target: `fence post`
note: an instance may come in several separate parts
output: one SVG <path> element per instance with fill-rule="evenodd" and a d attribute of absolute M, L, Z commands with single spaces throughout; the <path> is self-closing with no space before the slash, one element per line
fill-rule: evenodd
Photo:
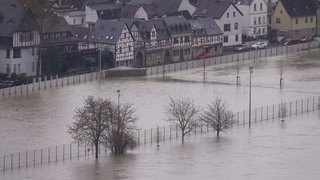
<path fill-rule="evenodd" d="M 57 158 L 57 144 L 55 149 L 56 149 L 55 155 L 56 153 L 56 163 L 58 159 Z"/>
<path fill-rule="evenodd" d="M 239 127 L 239 112 L 237 112 L 237 123 Z"/>
<path fill-rule="evenodd" d="M 50 155 L 51 157 L 50 152 L 50 147 L 48 147 L 48 163 L 50 163 Z"/>
<path fill-rule="evenodd" d="M 243 112 L 243 126 L 245 123 L 245 109 Z"/>
<path fill-rule="evenodd" d="M 34 167 L 35 165 L 35 158 L 36 152 L 34 148 L 34 155 L 33 159 L 34 157 L 33 162 Z"/>
<path fill-rule="evenodd" d="M 72 158 L 72 147 L 70 142 L 70 161 Z"/>
<path fill-rule="evenodd" d="M 152 138 L 153 134 L 152 131 L 152 127 L 151 130 L 151 145 L 152 143 Z"/>
<path fill-rule="evenodd" d="M 274 118 L 274 103 L 273 105 L 273 120 Z"/>
<path fill-rule="evenodd" d="M 40 155 L 41 159 L 40 157 L 41 160 L 40 161 L 42 166 L 42 152 L 43 152 L 41 147 L 40 151 Z"/>
<path fill-rule="evenodd" d="M 146 130 L 144 130 L 144 144 L 146 144 Z"/>
<path fill-rule="evenodd" d="M 11 154 L 11 171 L 13 168 L 13 154 Z"/>
<path fill-rule="evenodd" d="M 281 104 L 279 103 L 278 116 L 278 118 L 280 118 L 280 114 Z"/>
<path fill-rule="evenodd" d="M 18 158 L 18 167 L 20 170 L 20 153 L 19 151 Z"/>
<path fill-rule="evenodd" d="M 301 101 L 301 113 L 303 113 L 303 98 Z"/>
<path fill-rule="evenodd" d="M 63 162 L 65 158 L 65 144 L 63 144 Z"/>
<path fill-rule="evenodd" d="M 80 155 L 79 152 L 79 147 L 80 145 L 78 140 L 77 147 L 77 155 L 78 159 Z"/>
<path fill-rule="evenodd" d="M 159 132 L 159 127 L 157 127 L 157 140 L 156 138 L 157 142 L 157 146 L 159 146 L 159 139 L 160 141 Z"/>
<path fill-rule="evenodd" d="M 297 102 L 298 104 L 298 100 L 296 100 L 296 114 L 297 116 L 297 111 L 298 107 Z"/>
<path fill-rule="evenodd" d="M 26 151 L 26 169 L 28 166 L 28 151 Z"/>
<path fill-rule="evenodd" d="M 166 133 L 165 129 L 165 125 L 163 128 L 163 134 L 164 134 L 163 138 L 163 142 L 165 142 L 165 133 L 166 135 L 165 131 Z"/>
<path fill-rule="evenodd" d="M 290 101 L 290 117 L 292 112 L 292 106 L 291 108 L 292 104 L 292 101 Z"/>
<path fill-rule="evenodd" d="M 56 87 L 58 87 L 58 74 L 56 74 L 56 80 L 55 78 L 56 82 Z"/>
<path fill-rule="evenodd" d="M 170 141 L 172 138 L 172 130 L 171 123 L 169 127 L 170 127 Z"/>
<path fill-rule="evenodd" d="M 307 98 L 307 112 L 309 112 L 309 98 Z"/>
<path fill-rule="evenodd" d="M 138 147 L 140 144 L 140 130 L 138 130 Z"/>
<path fill-rule="evenodd" d="M 5 171 L 5 163 L 6 165 L 5 160 L 5 156 L 4 154 L 3 161 L 3 171 Z"/>

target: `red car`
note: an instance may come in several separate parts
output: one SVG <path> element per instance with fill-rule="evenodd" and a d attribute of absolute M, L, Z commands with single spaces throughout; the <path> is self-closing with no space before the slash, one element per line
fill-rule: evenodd
<path fill-rule="evenodd" d="M 204 54 L 197 56 L 196 59 L 205 59 L 213 57 L 214 56 L 208 53 L 204 53 Z"/>

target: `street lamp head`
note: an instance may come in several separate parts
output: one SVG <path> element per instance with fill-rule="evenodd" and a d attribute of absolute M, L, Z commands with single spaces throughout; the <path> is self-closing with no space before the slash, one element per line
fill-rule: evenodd
<path fill-rule="evenodd" d="M 251 65 L 249 68 L 249 72 L 252 73 L 253 73 L 253 67 Z"/>
<path fill-rule="evenodd" d="M 120 92 L 120 90 L 117 90 L 118 95 Z"/>

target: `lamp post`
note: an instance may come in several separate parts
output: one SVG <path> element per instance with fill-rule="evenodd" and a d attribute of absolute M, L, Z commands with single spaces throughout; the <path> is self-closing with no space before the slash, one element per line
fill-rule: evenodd
<path fill-rule="evenodd" d="M 251 76 L 253 72 L 253 68 L 251 65 L 249 68 L 250 78 L 250 82 L 249 87 L 250 85 L 249 94 L 249 129 L 251 126 Z"/>
<path fill-rule="evenodd" d="M 117 92 L 118 96 L 118 111 L 120 108 L 120 90 L 118 88 Z"/>
<path fill-rule="evenodd" d="M 99 49 L 99 81 L 101 81 L 101 68 L 102 70 L 101 65 L 101 59 L 102 61 L 101 57 L 101 53 L 102 49 L 100 47 Z"/>

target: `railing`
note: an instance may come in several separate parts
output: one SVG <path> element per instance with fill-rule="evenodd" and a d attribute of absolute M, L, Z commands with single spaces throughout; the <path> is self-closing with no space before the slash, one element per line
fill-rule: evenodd
<path fill-rule="evenodd" d="M 36 149 L 29 151 L 14 153 L 7 155 L 0 156 L 0 171 L 6 171 L 15 169 L 33 167 L 45 164 L 49 164 L 54 162 L 70 160 L 81 157 L 90 158 L 94 158 L 95 149 L 93 145 L 87 143 L 83 144 L 75 143 L 71 143 L 58 146 L 47 147 L 47 148 Z M 309 98 L 275 104 L 257 108 L 253 108 L 251 118 L 251 123 L 271 120 L 273 121 L 280 120 L 283 116 L 280 112 L 285 108 L 286 112 L 287 112 L 285 116 L 288 117 L 312 111 L 320 110 L 320 97 L 312 97 Z M 149 144 L 157 144 L 176 139 L 181 138 L 181 131 L 178 125 L 168 125 L 161 127 L 154 128 L 147 130 L 139 130 L 133 133 L 136 138 L 138 146 Z M 248 115 L 248 110 L 233 113 L 232 128 L 235 127 L 247 125 L 249 122 Z M 208 132 L 213 129 L 207 124 L 200 122 L 200 125 L 187 135 L 187 136 L 200 134 Z M 107 148 L 103 145 L 99 145 L 99 151 L 102 155 L 107 153 Z"/>
<path fill-rule="evenodd" d="M 180 71 L 196 68 L 199 68 L 205 66 L 210 66 L 220 64 L 232 63 L 233 62 L 249 60 L 253 59 L 280 55 L 297 52 L 303 50 L 316 48 L 320 47 L 319 41 L 313 41 L 311 42 L 288 46 L 282 46 L 264 49 L 254 50 L 246 52 L 232 54 L 205 59 L 195 60 L 182 62 L 171 64 L 161 65 L 147 68 L 147 75 L 158 75 Z"/>

